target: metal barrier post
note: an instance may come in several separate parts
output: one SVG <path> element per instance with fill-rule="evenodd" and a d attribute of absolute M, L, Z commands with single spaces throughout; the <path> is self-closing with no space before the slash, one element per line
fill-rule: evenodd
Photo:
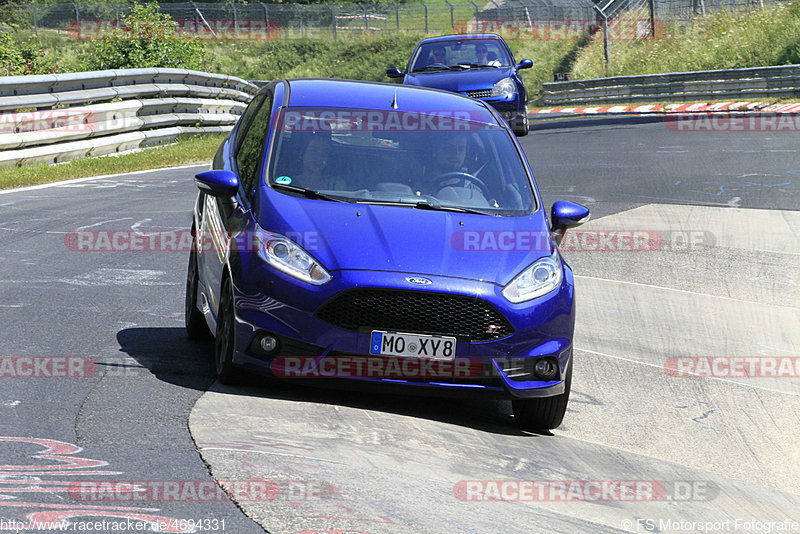
<path fill-rule="evenodd" d="M 369 30 L 369 26 L 366 8 L 360 1 L 356 4 L 362 9 L 362 13 L 364 18 L 365 32 L 367 32 L 367 34 Z"/>
<path fill-rule="evenodd" d="M 454 30 L 454 7 L 448 0 L 444 0 L 445 4 L 449 5 L 450 12 L 451 26 L 451 30 Z"/>
<path fill-rule="evenodd" d="M 474 1 L 470 0 L 470 3 L 473 5 L 474 9 L 475 19 L 477 25 L 478 19 L 478 14 L 479 10 L 478 6 Z"/>
<path fill-rule="evenodd" d="M 37 8 L 36 4 L 33 4 L 32 6 L 33 16 L 33 20 L 34 32 L 37 36 L 38 35 L 37 14 Z"/>
<path fill-rule="evenodd" d="M 239 39 L 238 15 L 237 12 L 236 3 L 231 3 L 233 11 L 234 25 L 234 35 L 237 40 Z"/>
<path fill-rule="evenodd" d="M 398 7 L 394 2 L 390 2 L 389 6 L 390 5 L 394 8 L 395 12 L 396 26 L 396 30 L 400 31 L 399 15 L 399 11 Z"/>
<path fill-rule="evenodd" d="M 604 45 L 605 74 L 607 77 L 608 75 L 609 56 L 608 51 L 608 18 L 602 9 L 593 4 L 593 7 L 602 18 L 603 35 Z"/>
<path fill-rule="evenodd" d="M 301 38 L 303 38 L 305 33 L 304 23 L 303 16 L 303 11 L 299 4 L 294 4 L 299 14 L 300 29 L 301 33 Z"/>
<path fill-rule="evenodd" d="M 329 5 L 329 8 L 331 12 L 332 20 L 332 25 L 333 39 L 336 40 L 337 38 L 337 26 L 336 13 L 335 6 L 333 5 Z"/>
<path fill-rule="evenodd" d="M 269 12 L 268 7 L 265 3 L 261 2 L 258 3 L 261 5 L 264 12 L 264 18 L 267 35 L 269 35 L 270 29 Z"/>
<path fill-rule="evenodd" d="M 425 3 L 421 0 L 419 0 L 419 3 L 423 6 L 424 10 L 425 28 L 425 32 L 427 35 L 428 31 L 428 9 Z"/>

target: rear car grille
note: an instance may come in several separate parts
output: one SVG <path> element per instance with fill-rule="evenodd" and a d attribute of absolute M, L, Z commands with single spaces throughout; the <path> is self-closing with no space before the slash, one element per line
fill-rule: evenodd
<path fill-rule="evenodd" d="M 481 98 L 487 98 L 491 96 L 492 89 L 486 89 L 483 90 L 466 91 L 466 95 L 472 98 L 480 99 Z"/>
<path fill-rule="evenodd" d="M 319 319 L 345 330 L 371 329 L 468 337 L 472 341 L 493 341 L 513 334 L 513 329 L 506 319 L 490 304 L 479 298 L 456 295 L 408 290 L 354 289 L 336 297 L 321 307 L 317 313 Z"/>

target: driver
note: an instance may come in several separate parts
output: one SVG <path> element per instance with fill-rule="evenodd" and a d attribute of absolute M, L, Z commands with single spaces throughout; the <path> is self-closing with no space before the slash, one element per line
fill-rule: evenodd
<path fill-rule="evenodd" d="M 447 54 L 445 48 L 442 46 L 437 46 L 432 49 L 431 56 L 431 64 L 442 64 L 447 65 Z"/>
<path fill-rule="evenodd" d="M 463 204 L 482 206 L 489 205 L 479 185 L 474 181 L 468 178 L 469 174 L 468 169 L 465 165 L 468 143 L 468 137 L 466 133 L 450 133 L 444 138 L 434 144 L 430 160 L 425 163 L 422 174 L 423 182 L 416 190 L 418 196 L 429 195 L 434 197 L 438 200 L 458 205 Z"/>
<path fill-rule="evenodd" d="M 467 150 L 467 138 L 466 134 L 460 133 L 454 135 L 450 135 L 435 146 L 431 161 L 426 164 L 424 174 L 427 179 L 432 179 L 443 174 L 453 172 L 467 172 L 464 166 Z"/>

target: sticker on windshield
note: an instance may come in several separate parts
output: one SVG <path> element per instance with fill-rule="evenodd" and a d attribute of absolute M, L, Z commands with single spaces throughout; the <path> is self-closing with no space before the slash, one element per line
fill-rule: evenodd
<path fill-rule="evenodd" d="M 286 185 L 291 184 L 292 180 L 289 176 L 281 176 L 277 178 L 276 177 L 275 183 L 278 184 Z"/>

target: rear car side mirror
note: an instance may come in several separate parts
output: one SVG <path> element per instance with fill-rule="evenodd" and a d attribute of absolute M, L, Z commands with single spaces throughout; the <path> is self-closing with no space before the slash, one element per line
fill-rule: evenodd
<path fill-rule="evenodd" d="M 397 68 L 391 68 L 386 70 L 386 75 L 390 78 L 400 78 L 402 77 L 406 74 Z"/>
<path fill-rule="evenodd" d="M 532 60 L 528 59 L 523 59 L 516 67 L 517 70 L 532 68 L 533 64 Z"/>

